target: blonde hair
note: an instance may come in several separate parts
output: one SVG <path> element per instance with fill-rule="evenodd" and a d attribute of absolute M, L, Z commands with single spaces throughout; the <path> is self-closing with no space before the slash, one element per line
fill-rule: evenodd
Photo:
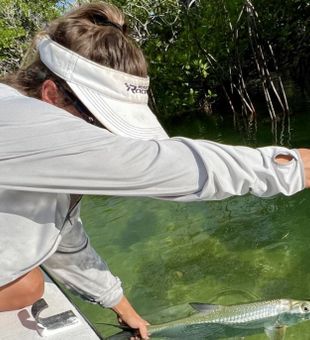
<path fill-rule="evenodd" d="M 47 79 L 55 80 L 62 82 L 65 86 L 65 82 L 61 80 L 48 69 L 41 61 L 35 46 L 37 38 L 48 33 L 52 40 L 77 53 L 93 61 L 105 66 L 134 75 L 143 77 L 147 77 L 147 65 L 142 52 L 132 39 L 127 35 L 125 21 L 123 13 L 115 6 L 102 2 L 96 2 L 83 5 L 59 18 L 51 22 L 44 31 L 38 33 L 34 39 L 32 45 L 22 66 L 16 73 L 8 76 L 3 81 L 32 97 L 40 98 L 42 84 Z"/>

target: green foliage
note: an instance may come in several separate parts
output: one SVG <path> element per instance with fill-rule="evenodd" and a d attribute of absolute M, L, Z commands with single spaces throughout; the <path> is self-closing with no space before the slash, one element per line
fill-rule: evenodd
<path fill-rule="evenodd" d="M 122 5 L 124 11 L 130 19 L 134 35 L 141 45 L 148 58 L 149 64 L 149 71 L 152 81 L 152 89 L 156 101 L 158 114 L 162 117 L 168 117 L 172 115 L 178 115 L 191 110 L 196 110 L 199 105 L 203 105 L 204 101 L 208 98 L 213 97 L 213 93 L 202 90 L 209 74 L 209 66 L 202 50 L 197 45 L 193 35 L 190 12 L 181 2 L 172 0 L 168 1 L 136 0 L 131 2 L 121 1 L 112 1 L 117 5 Z M 202 26 L 201 21 L 197 25 Z"/>
<path fill-rule="evenodd" d="M 57 1 L 39 0 L 34 1 L 24 0 L 0 0 L 0 29 L 1 33 L 0 38 L 0 73 L 3 74 L 10 71 L 18 66 L 25 52 L 29 45 L 29 41 L 36 31 L 41 28 L 51 19 L 60 14 L 60 7 L 56 6 Z"/>
<path fill-rule="evenodd" d="M 269 40 L 273 46 L 276 54 L 281 64 L 291 71 L 291 73 L 302 81 L 309 79 L 310 53 L 310 45 L 309 41 L 310 29 L 310 4 L 308 0 L 275 0 L 271 1 L 263 0 L 255 2 L 257 11 L 261 12 L 261 21 L 264 28 L 264 38 Z"/>
<path fill-rule="evenodd" d="M 144 50 L 149 63 L 149 71 L 152 81 L 153 105 L 160 118 L 167 118 L 196 110 L 211 112 L 213 102 L 223 97 L 223 89 L 233 78 L 238 79 L 241 68 L 246 81 L 254 82 L 258 77 L 249 38 L 248 18 L 245 13 L 240 16 L 246 0 L 198 0 L 194 1 L 178 0 L 106 0 L 121 8 L 129 19 L 132 34 Z M 271 43 L 281 70 L 289 70 L 301 79 L 309 78 L 309 0 L 252 0 L 258 15 L 258 28 L 262 41 Z M 39 0 L 35 1 L 23 0 L 0 0 L 1 11 L 0 16 L 0 70 L 2 74 L 17 67 L 29 43 L 30 39 L 37 30 L 43 27 L 46 22 L 62 13 L 67 7 L 89 2 L 92 0 L 78 0 L 74 2 L 69 0 L 57 1 Z"/>
<path fill-rule="evenodd" d="M 115 0 L 115 4 L 122 7 L 130 19 L 134 34 L 148 57 L 154 96 L 157 100 L 157 112 L 162 118 L 180 115 L 185 112 L 201 110 L 210 111 L 210 105 L 216 97 L 215 88 L 228 75 L 229 53 L 232 42 L 232 34 L 230 26 L 230 20 L 233 24 L 237 19 L 243 4 L 242 0 L 229 1 L 229 5 L 221 4 L 216 0 L 202 1 L 196 1 L 192 7 L 188 8 L 180 1 L 165 1 L 137 0 L 129 2 Z M 214 56 L 216 60 L 214 65 L 210 64 L 210 59 Z"/>
<path fill-rule="evenodd" d="M 163 117 L 170 117 L 194 110 L 209 110 L 218 93 L 223 96 L 223 91 L 218 92 L 219 88 L 230 82 L 233 77 L 238 78 L 242 68 L 246 81 L 255 82 L 258 76 L 249 38 L 249 19 L 245 13 L 240 17 L 241 12 L 246 1 L 242 0 L 195 0 L 190 8 L 183 5 L 191 1 L 164 1 L 138 0 L 128 1 L 116 0 L 112 3 L 122 7 L 130 19 L 135 37 L 140 43 L 149 60 L 153 91 L 156 101 L 158 114 Z M 280 67 L 284 70 L 289 66 L 293 72 L 302 75 L 309 69 L 309 18 L 307 12 L 309 8 L 309 2 L 305 0 L 277 0 L 273 1 L 261 0 L 252 1 L 259 15 L 258 20 L 258 28 L 263 44 L 270 42 L 274 49 Z"/>

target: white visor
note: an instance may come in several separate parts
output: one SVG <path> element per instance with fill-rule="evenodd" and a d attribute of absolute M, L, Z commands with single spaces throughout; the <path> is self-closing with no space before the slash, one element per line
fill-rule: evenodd
<path fill-rule="evenodd" d="M 41 61 L 56 75 L 65 80 L 80 100 L 89 110 L 107 129 L 116 134 L 133 138 L 146 140 L 153 139 L 164 139 L 169 137 L 160 124 L 148 105 L 148 99 L 149 77 L 145 78 L 132 75 L 106 67 L 87 59 L 55 42 L 46 35 L 39 40 L 37 45 Z"/>

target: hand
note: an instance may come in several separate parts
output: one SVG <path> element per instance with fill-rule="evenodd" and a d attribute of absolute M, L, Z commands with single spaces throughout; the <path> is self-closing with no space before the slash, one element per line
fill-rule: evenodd
<path fill-rule="evenodd" d="M 305 183 L 306 188 L 310 188 L 310 149 L 298 149 L 300 155 L 303 162 L 304 167 Z"/>
<path fill-rule="evenodd" d="M 134 329 L 137 329 L 139 333 L 139 336 L 134 337 L 131 339 L 149 339 L 147 328 L 148 322 L 141 318 L 134 309 L 124 295 L 121 300 L 117 305 L 112 308 L 117 314 L 119 318 L 120 323 L 121 323 L 125 324 Z"/>

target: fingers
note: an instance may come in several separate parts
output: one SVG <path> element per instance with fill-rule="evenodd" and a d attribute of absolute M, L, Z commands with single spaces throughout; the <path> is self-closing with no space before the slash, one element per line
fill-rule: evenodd
<path fill-rule="evenodd" d="M 133 329 L 135 330 L 135 334 L 129 339 L 133 340 L 137 340 L 141 339 L 145 340 L 149 339 L 149 335 L 148 331 L 147 326 L 150 325 L 147 321 L 141 318 L 140 317 L 138 321 L 136 321 L 135 326 Z M 130 327 L 121 317 L 118 317 L 117 319 L 120 325 Z"/>
<path fill-rule="evenodd" d="M 146 340 L 150 339 L 149 338 L 148 330 L 147 327 L 148 323 L 147 322 L 143 320 L 144 322 L 144 324 L 139 327 L 139 331 L 141 339 Z"/>
<path fill-rule="evenodd" d="M 118 321 L 119 321 L 121 325 L 126 325 L 135 330 L 137 330 L 137 334 L 133 335 L 133 339 L 149 339 L 148 331 L 147 327 L 149 323 L 140 317 L 130 304 L 128 300 L 127 300 L 125 296 L 123 296 L 119 303 L 115 306 L 112 309 L 117 313 L 118 317 Z"/>

